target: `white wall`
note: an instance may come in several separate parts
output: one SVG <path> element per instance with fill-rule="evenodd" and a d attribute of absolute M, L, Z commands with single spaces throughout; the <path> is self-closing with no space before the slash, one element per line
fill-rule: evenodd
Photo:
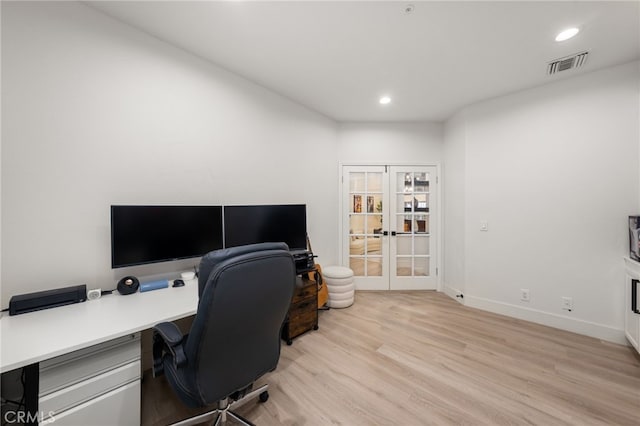
<path fill-rule="evenodd" d="M 470 106 L 448 128 L 452 132 L 465 133 L 465 206 L 455 206 L 453 213 L 458 217 L 461 209 L 465 210 L 465 282 L 465 300 L 467 304 L 623 343 L 623 257 L 628 251 L 626 216 L 638 213 L 639 193 L 638 177 L 639 123 L 639 63 L 635 62 L 566 80 Z M 574 309 L 571 313 L 561 309 L 562 296 L 573 297 Z M 530 289 L 531 302 L 520 302 L 521 288 Z M 453 252 L 447 252 L 447 265 L 458 262 Z M 480 232 L 479 227 L 482 220 L 488 221 L 489 232 Z"/>
<path fill-rule="evenodd" d="M 2 287 L 2 236 L 2 219 L 3 203 L 2 190 L 3 186 L 1 169 L 2 161 L 2 137 L 4 134 L 2 123 L 3 123 L 4 117 L 2 114 L 2 109 L 4 102 L 0 102 L 0 306 L 4 307 L 1 289 Z M 2 47 L 0 46 L 0 99 L 3 92 L 2 87 L 2 77 L 3 71 L 2 62 L 2 54 L 1 56 Z M 2 6 L 0 3 L 0 25 L 2 22 Z M 0 28 L 0 45 L 2 41 L 1 28 Z"/>
<path fill-rule="evenodd" d="M 465 236 L 466 206 L 466 120 L 463 112 L 445 123 L 444 132 L 444 143 L 443 154 L 444 160 L 443 173 L 444 177 L 443 182 L 443 223 L 445 239 L 444 244 L 444 258 L 443 291 L 453 297 L 464 295 L 466 279 L 465 255 L 466 245 Z M 458 297 L 457 301 L 464 301 Z"/>
<path fill-rule="evenodd" d="M 338 130 L 338 158 L 340 162 L 364 164 L 370 163 L 385 164 L 401 163 L 406 164 L 433 164 L 441 162 L 442 156 L 443 129 L 441 123 L 340 123 Z"/>
<path fill-rule="evenodd" d="M 284 98 L 78 3 L 2 3 L 2 307 L 6 306 L 11 295 L 84 283 L 90 287 L 112 288 L 118 279 L 128 273 L 143 275 L 174 272 L 197 263 L 193 261 L 111 271 L 110 265 L 109 206 L 113 204 L 219 204 L 306 203 L 308 207 L 308 227 L 313 247 L 325 264 L 336 261 L 337 219 L 331 206 L 337 205 L 337 140 L 335 123 Z"/>

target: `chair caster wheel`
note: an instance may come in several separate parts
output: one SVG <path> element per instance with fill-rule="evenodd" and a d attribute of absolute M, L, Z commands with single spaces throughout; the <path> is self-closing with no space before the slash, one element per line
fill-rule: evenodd
<path fill-rule="evenodd" d="M 269 396 L 268 391 L 265 391 L 259 394 L 259 401 L 263 403 L 266 402 L 269 398 Z"/>
<path fill-rule="evenodd" d="M 319 326 L 318 325 L 314 325 L 313 328 L 314 331 L 319 329 Z"/>
<path fill-rule="evenodd" d="M 293 342 L 292 341 L 291 339 L 288 339 L 286 342 L 287 345 L 290 346 L 291 346 Z"/>

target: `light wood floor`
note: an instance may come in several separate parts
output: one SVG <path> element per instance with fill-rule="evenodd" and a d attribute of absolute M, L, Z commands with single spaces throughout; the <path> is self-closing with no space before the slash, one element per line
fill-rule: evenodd
<path fill-rule="evenodd" d="M 289 347 L 283 344 L 279 367 L 259 381 L 270 385 L 270 399 L 264 404 L 250 403 L 239 410 L 239 414 L 259 425 L 546 425 L 640 425 L 640 356 L 629 347 L 604 342 L 591 338 L 465 307 L 440 292 L 358 292 L 353 307 L 320 312 L 320 329 L 301 336 Z M 145 379 L 143 385 L 143 424 L 165 424 L 190 415 L 172 395 L 163 379 Z"/>

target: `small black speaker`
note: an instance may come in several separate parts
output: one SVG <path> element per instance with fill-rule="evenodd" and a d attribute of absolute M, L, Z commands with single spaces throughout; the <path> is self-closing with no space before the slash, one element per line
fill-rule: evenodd
<path fill-rule="evenodd" d="M 136 277 L 132 276 L 128 276 L 123 278 L 118 282 L 117 287 L 118 292 L 123 295 L 126 295 L 134 293 L 138 290 L 139 286 L 139 281 Z"/>

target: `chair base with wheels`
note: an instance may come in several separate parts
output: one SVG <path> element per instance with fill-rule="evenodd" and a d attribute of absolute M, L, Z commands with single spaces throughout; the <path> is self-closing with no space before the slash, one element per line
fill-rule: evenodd
<path fill-rule="evenodd" d="M 200 424 L 207 421 L 211 421 L 215 420 L 213 424 L 215 426 L 225 424 L 229 418 L 233 419 L 237 423 L 248 426 L 253 426 L 255 425 L 238 414 L 232 411 L 237 409 L 249 402 L 254 398 L 258 397 L 259 402 L 263 403 L 267 401 L 269 397 L 267 383 L 257 389 L 249 392 L 239 398 L 229 402 L 230 398 L 226 398 L 218 402 L 218 408 L 194 417 L 189 418 L 173 424 L 172 426 L 187 426 Z"/>

